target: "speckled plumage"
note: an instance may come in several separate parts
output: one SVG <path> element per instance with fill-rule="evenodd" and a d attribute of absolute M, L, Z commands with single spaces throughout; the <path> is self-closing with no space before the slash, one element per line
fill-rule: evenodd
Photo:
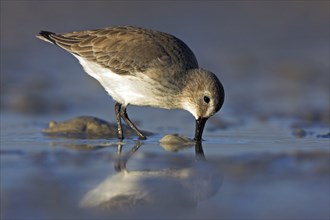
<path fill-rule="evenodd" d="M 43 40 L 53 43 L 71 53 L 77 58 L 88 74 L 97 79 L 117 103 L 116 105 L 118 132 L 121 133 L 120 116 L 138 133 L 141 138 L 145 138 L 127 117 L 126 110 L 127 105 L 150 106 L 171 109 L 184 109 L 193 114 L 196 120 L 200 120 L 199 131 L 196 126 L 196 134 L 195 139 L 200 139 L 206 119 L 216 113 L 222 106 L 224 99 L 224 91 L 221 83 L 213 73 L 199 68 L 196 57 L 189 47 L 181 40 L 169 34 L 153 30 L 129 26 L 120 26 L 101 29 L 58 34 L 42 31 L 38 37 Z M 124 137 L 119 133 L 119 138 Z"/>
<path fill-rule="evenodd" d="M 119 27 L 111 27 L 88 31 L 75 32 L 59 34 L 48 34 L 49 40 L 71 53 L 78 55 L 87 59 L 98 63 L 104 67 L 111 69 L 114 73 L 121 74 L 131 74 L 135 72 L 145 72 L 149 69 L 163 69 L 171 74 L 190 69 L 198 68 L 198 63 L 193 53 L 186 44 L 174 36 L 161 32 L 148 29 L 140 28 L 129 26 L 121 26 Z M 174 68 L 168 69 L 170 67 Z"/>

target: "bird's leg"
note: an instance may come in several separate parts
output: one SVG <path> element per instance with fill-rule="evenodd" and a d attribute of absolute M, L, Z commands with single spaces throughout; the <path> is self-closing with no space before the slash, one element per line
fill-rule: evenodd
<path fill-rule="evenodd" d="M 126 106 L 122 106 L 120 112 L 121 110 L 121 116 L 125 121 L 136 133 L 139 137 L 141 139 L 146 139 L 146 136 L 142 134 L 138 128 L 134 125 L 128 117 L 126 110 Z"/>
<path fill-rule="evenodd" d="M 118 139 L 122 139 L 120 140 L 124 139 L 122 127 L 121 120 L 121 104 L 117 102 L 115 105 L 115 112 L 117 125 Z"/>

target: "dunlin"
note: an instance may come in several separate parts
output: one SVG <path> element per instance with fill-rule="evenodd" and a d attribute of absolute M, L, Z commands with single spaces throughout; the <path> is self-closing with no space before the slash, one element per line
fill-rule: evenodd
<path fill-rule="evenodd" d="M 124 139 L 121 123 L 121 117 L 136 133 L 141 140 L 146 138 L 132 122 L 129 118 L 126 111 L 128 105 L 147 106 L 169 109 L 183 109 L 188 111 L 196 118 L 195 141 L 201 141 L 205 124 L 208 118 L 219 111 L 224 101 L 224 88 L 214 73 L 207 70 L 199 68 L 197 60 L 191 49 L 181 40 L 169 34 L 153 30 L 129 26 L 120 26 L 94 30 L 65 33 L 59 34 L 45 31 L 41 31 L 37 37 L 54 44 L 62 48 L 75 56 L 88 74 L 98 80 L 108 93 L 116 102 L 115 107 L 116 119 L 118 127 L 118 139 Z"/>

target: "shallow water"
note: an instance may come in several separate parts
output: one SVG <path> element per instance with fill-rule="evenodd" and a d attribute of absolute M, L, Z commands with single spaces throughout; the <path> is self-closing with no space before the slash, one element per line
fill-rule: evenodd
<path fill-rule="evenodd" d="M 65 219 L 70 218 L 158 218 L 162 216 L 166 218 L 250 218 L 274 218 L 279 219 L 298 218 L 325 219 L 329 217 L 329 138 L 316 138 L 316 134 L 327 132 L 327 127 L 318 126 L 312 129 L 314 133 L 302 138 L 297 138 L 290 133 L 291 129 L 285 129 L 286 121 L 251 122 L 247 125 L 221 131 L 206 131 L 202 147 L 206 160 L 199 154 L 196 155 L 194 146 L 180 148 L 175 151 L 168 151 L 159 144 L 159 139 L 165 134 L 159 133 L 144 141 L 140 141 L 136 138 L 126 140 L 118 145 L 117 139 L 77 139 L 53 138 L 40 134 L 47 123 L 34 123 L 35 118 L 20 117 L 2 113 L 1 137 L 1 214 L 4 219 L 49 218 Z"/>
<path fill-rule="evenodd" d="M 81 1 L 78 8 L 76 2 L 58 1 L 1 1 L 1 50 L 0 161 L 1 219 L 61 219 L 142 218 L 249 219 L 329 219 L 329 144 L 329 103 L 329 1 L 249 1 L 179 2 Z M 96 81 L 86 75 L 73 57 L 56 47 L 36 39 L 35 35 L 41 30 L 60 32 L 99 28 L 111 25 L 136 25 L 168 32 L 184 40 L 196 54 L 200 66 L 215 72 L 225 87 L 226 96 L 223 109 L 207 122 L 203 137 L 203 149 L 206 162 L 201 155 L 195 156 L 195 145 L 165 145 L 158 142 L 166 135 L 176 133 L 185 137 L 192 137 L 194 132 L 194 119 L 189 113 L 178 110 L 165 110 L 130 106 L 127 112 L 138 127 L 155 134 L 141 142 L 134 136 L 120 143 L 114 138 L 83 139 L 47 136 L 41 132 L 53 120 L 61 122 L 83 115 L 87 115 L 114 122 L 113 102 Z"/>

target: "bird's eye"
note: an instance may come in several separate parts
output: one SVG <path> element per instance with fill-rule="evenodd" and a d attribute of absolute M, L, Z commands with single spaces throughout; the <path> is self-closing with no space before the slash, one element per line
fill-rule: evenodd
<path fill-rule="evenodd" d="M 208 104 L 210 102 L 210 98 L 208 96 L 204 96 L 203 98 L 204 102 Z"/>

